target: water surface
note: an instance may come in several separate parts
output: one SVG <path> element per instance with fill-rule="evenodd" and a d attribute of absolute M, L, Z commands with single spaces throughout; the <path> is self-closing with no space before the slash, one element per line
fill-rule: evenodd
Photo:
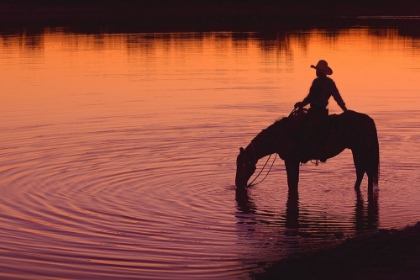
<path fill-rule="evenodd" d="M 331 31 L 316 29 L 277 33 L 269 38 L 255 32 L 75 34 L 57 30 L 47 30 L 40 35 L 10 34 L 0 38 L 0 55 L 2 84 L 0 94 L 0 189 L 0 276 L 6 279 L 228 279 L 246 278 L 266 264 L 294 254 L 299 254 L 380 228 L 399 228 L 420 220 L 419 162 L 420 112 L 417 99 L 420 68 L 420 38 L 401 35 L 398 29 L 357 27 Z M 379 185 L 373 197 L 368 197 L 366 179 L 358 196 L 354 190 L 355 172 L 349 150 L 321 165 L 307 164 L 302 166 L 298 195 L 288 194 L 283 162 L 277 159 L 269 176 L 263 183 L 241 192 L 234 187 L 235 162 L 239 147 L 247 145 L 254 136 L 277 119 L 288 115 L 294 103 L 304 98 L 316 73 L 308 67 L 320 59 L 327 59 L 334 71 L 333 77 L 349 109 L 369 114 L 376 122 L 381 150 L 381 175 Z M 329 113 L 340 113 L 339 107 L 331 100 Z"/>

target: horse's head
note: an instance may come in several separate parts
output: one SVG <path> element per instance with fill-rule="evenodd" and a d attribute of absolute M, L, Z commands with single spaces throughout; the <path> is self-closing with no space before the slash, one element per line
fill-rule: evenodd
<path fill-rule="evenodd" d="M 241 146 L 239 156 L 238 154 L 236 165 L 237 163 L 237 168 L 235 180 L 235 184 L 238 188 L 241 187 L 246 187 L 249 179 L 253 174 L 255 172 L 256 168 L 255 156 L 248 153 L 247 153 Z"/>

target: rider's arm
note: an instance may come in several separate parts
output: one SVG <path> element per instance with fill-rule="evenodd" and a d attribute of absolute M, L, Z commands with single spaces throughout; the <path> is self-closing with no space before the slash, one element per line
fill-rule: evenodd
<path fill-rule="evenodd" d="M 331 79 L 332 83 L 331 85 L 332 95 L 334 99 L 343 111 L 347 111 L 347 107 L 345 105 L 344 101 L 341 96 L 334 82 Z"/>

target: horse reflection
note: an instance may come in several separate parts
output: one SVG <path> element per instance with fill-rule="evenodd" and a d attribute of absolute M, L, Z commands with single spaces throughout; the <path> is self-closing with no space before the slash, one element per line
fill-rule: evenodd
<path fill-rule="evenodd" d="M 354 221 L 354 226 L 357 233 L 362 233 L 367 230 L 376 230 L 379 225 L 379 194 L 377 189 L 368 192 L 368 204 L 366 209 L 364 200 L 360 190 L 356 190 Z M 247 218 L 243 216 L 237 216 L 241 220 L 240 224 L 251 224 L 255 226 L 258 224 L 275 224 L 281 226 L 282 222 L 273 220 L 273 214 L 268 221 L 264 215 L 258 215 L 257 207 L 248 193 L 248 188 L 237 188 L 235 197 L 237 204 L 237 209 L 243 214 L 252 214 L 248 217 L 249 221 L 245 221 Z M 296 189 L 289 189 L 286 205 L 284 219 L 284 225 L 287 235 L 294 234 L 299 234 L 299 230 L 301 227 L 300 207 L 299 198 L 299 191 Z M 306 228 L 317 221 L 305 221 L 305 228 Z"/>
<path fill-rule="evenodd" d="M 235 197 L 237 204 L 237 208 L 244 214 L 255 214 L 256 212 L 256 208 L 254 203 L 250 198 L 248 194 L 248 189 L 246 188 L 236 188 L 236 193 Z"/>
<path fill-rule="evenodd" d="M 361 233 L 367 230 L 376 230 L 379 225 L 379 194 L 377 190 L 368 191 L 368 205 L 366 211 L 364 204 L 364 200 L 360 191 L 361 190 L 356 190 L 356 196 L 355 217 L 355 225 L 356 233 Z"/>
<path fill-rule="evenodd" d="M 289 189 L 288 193 L 288 197 L 286 205 L 286 214 L 285 225 L 286 229 L 291 230 L 298 230 L 299 228 L 299 195 L 298 190 L 294 189 Z"/>

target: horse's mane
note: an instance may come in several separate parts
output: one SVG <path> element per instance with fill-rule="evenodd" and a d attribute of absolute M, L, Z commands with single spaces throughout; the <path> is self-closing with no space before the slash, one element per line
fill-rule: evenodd
<path fill-rule="evenodd" d="M 276 139 L 280 139 L 280 137 L 290 136 L 294 134 L 297 130 L 301 123 L 307 113 L 307 109 L 299 108 L 293 110 L 288 117 L 283 117 L 278 119 L 272 124 L 265 129 L 262 130 L 253 140 L 265 139 L 269 138 Z"/>
<path fill-rule="evenodd" d="M 261 133 L 266 130 L 278 130 L 284 128 L 288 123 L 289 118 L 287 117 L 284 117 L 277 119 L 275 122 L 265 129 L 262 130 Z"/>
<path fill-rule="evenodd" d="M 262 138 L 268 138 L 266 137 L 272 136 L 276 134 L 280 134 L 285 132 L 285 130 L 289 128 L 290 118 L 286 117 L 281 117 L 283 118 L 278 119 L 272 124 L 266 128 L 261 131 L 254 139 L 255 140 Z"/>

